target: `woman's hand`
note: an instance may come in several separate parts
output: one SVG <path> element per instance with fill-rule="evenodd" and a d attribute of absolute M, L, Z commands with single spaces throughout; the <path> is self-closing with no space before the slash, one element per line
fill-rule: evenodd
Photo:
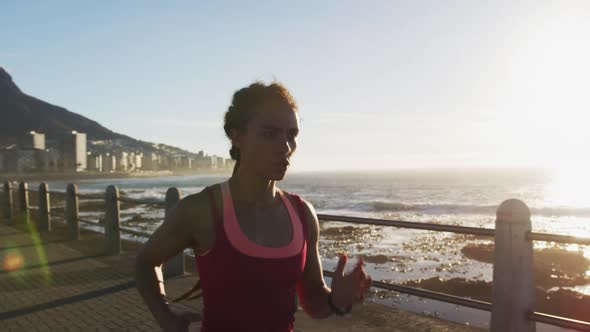
<path fill-rule="evenodd" d="M 372 280 L 371 276 L 366 273 L 362 256 L 360 256 L 354 269 L 345 276 L 343 272 L 348 258 L 346 254 L 342 254 L 339 260 L 331 282 L 332 302 L 337 308 L 344 308 L 359 302 L 364 302 L 365 294 L 370 288 Z"/>
<path fill-rule="evenodd" d="M 196 313 L 188 312 L 184 312 L 179 314 L 175 313 L 172 314 L 172 317 L 164 329 L 165 332 L 189 332 L 188 328 L 191 323 L 200 320 L 200 315 Z"/>

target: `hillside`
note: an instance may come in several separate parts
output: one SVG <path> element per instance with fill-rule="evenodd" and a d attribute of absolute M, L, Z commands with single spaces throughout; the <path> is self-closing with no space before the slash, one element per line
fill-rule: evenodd
<path fill-rule="evenodd" d="M 88 150 L 94 152 L 140 151 L 145 153 L 152 152 L 158 152 L 168 154 L 181 154 L 194 155 L 194 153 L 167 145 L 154 143 L 138 140 L 123 134 L 112 131 L 95 121 L 61 107 L 49 103 L 24 93 L 14 82 L 11 75 L 0 66 L 0 147 L 15 144 L 18 137 L 31 130 L 45 134 L 46 140 L 50 141 L 55 139 L 65 132 L 73 130 L 87 134 Z"/>

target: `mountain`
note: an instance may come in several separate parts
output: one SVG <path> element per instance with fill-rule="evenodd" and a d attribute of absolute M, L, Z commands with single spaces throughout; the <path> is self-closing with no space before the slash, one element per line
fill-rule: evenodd
<path fill-rule="evenodd" d="M 194 153 L 170 146 L 138 140 L 122 134 L 114 132 L 94 121 L 78 114 L 23 93 L 19 87 L 15 84 L 11 76 L 4 68 L 0 67 L 0 147 L 17 143 L 19 137 L 32 130 L 37 132 L 44 133 L 47 141 L 55 140 L 64 133 L 74 130 L 87 134 L 88 150 L 95 152 L 140 151 L 145 153 L 152 152 L 157 152 L 169 154 L 181 154 L 194 155 Z"/>

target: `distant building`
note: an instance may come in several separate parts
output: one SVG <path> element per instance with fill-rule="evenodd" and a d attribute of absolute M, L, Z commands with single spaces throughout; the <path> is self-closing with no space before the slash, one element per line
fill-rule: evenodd
<path fill-rule="evenodd" d="M 192 169 L 193 159 L 186 155 L 181 155 L 176 158 L 175 159 L 175 166 L 180 169 Z"/>
<path fill-rule="evenodd" d="M 14 146 L 9 148 L 3 148 L 0 152 L 0 171 L 7 172 L 16 172 L 17 168 L 17 150 Z"/>
<path fill-rule="evenodd" d="M 47 172 L 58 171 L 61 158 L 59 151 L 52 148 L 45 148 L 45 135 L 34 131 L 31 131 L 18 138 L 18 145 L 13 145 L 0 149 L 0 171 L 9 172 L 25 173 L 30 172 Z"/>
<path fill-rule="evenodd" d="M 37 171 L 37 154 L 35 149 L 16 149 L 16 171 L 20 173 L 23 172 L 33 172 Z"/>
<path fill-rule="evenodd" d="M 225 168 L 229 169 L 233 169 L 233 168 L 235 165 L 236 161 L 230 158 L 226 158 L 228 159 L 225 159 Z"/>
<path fill-rule="evenodd" d="M 48 148 L 41 152 L 40 151 L 41 156 L 40 160 L 41 164 L 41 171 L 46 172 L 59 172 L 59 165 L 61 157 L 60 152 L 53 148 Z"/>
<path fill-rule="evenodd" d="M 119 161 L 117 168 L 118 171 L 122 171 L 124 172 L 128 171 L 129 162 L 128 157 L 128 153 L 126 152 L 121 152 L 118 154 L 118 158 L 117 158 Z"/>
<path fill-rule="evenodd" d="M 225 168 L 225 159 L 222 157 L 216 157 L 215 166 L 217 168 Z"/>
<path fill-rule="evenodd" d="M 116 156 L 111 154 L 107 152 L 103 157 L 102 160 L 102 171 L 104 172 L 111 173 L 115 171 L 116 169 Z"/>
<path fill-rule="evenodd" d="M 37 132 L 32 130 L 27 133 L 21 137 L 19 141 L 19 145 L 21 149 L 36 149 L 45 150 L 46 146 L 45 139 L 45 134 L 41 133 L 37 133 Z"/>
<path fill-rule="evenodd" d="M 169 169 L 178 169 L 182 168 L 182 156 L 180 155 L 173 155 L 175 156 L 171 156 L 169 160 L 170 160 Z"/>
<path fill-rule="evenodd" d="M 90 152 L 88 152 L 87 163 L 87 169 L 90 171 L 102 172 L 103 170 L 103 155 L 101 154 L 93 154 Z"/>
<path fill-rule="evenodd" d="M 59 171 L 59 161 L 61 156 L 60 156 L 59 152 L 55 149 L 50 148 L 44 150 L 47 151 L 45 162 L 45 171 L 50 172 L 55 172 Z"/>
<path fill-rule="evenodd" d="M 33 172 L 40 172 L 45 171 L 44 169 L 46 150 L 27 148 L 25 149 L 20 149 L 16 150 L 16 171 L 20 173 Z"/>
<path fill-rule="evenodd" d="M 159 155 L 158 162 L 158 167 L 163 170 L 170 169 L 174 166 L 173 165 L 174 162 L 172 157 L 168 155 Z"/>
<path fill-rule="evenodd" d="M 142 153 L 138 153 L 132 152 L 129 156 L 129 170 L 132 171 L 136 171 L 142 169 L 142 159 L 143 155 Z"/>
<path fill-rule="evenodd" d="M 219 157 L 206 155 L 203 151 L 199 151 L 199 152 L 196 157 L 191 162 L 191 168 L 196 169 L 210 169 L 215 168 L 218 163 L 224 166 L 225 162 L 217 159 Z"/>
<path fill-rule="evenodd" d="M 142 155 L 141 160 L 142 169 L 147 170 L 158 170 L 159 168 L 159 155 L 156 155 L 158 154 L 151 152 L 153 153 L 149 153 Z"/>
<path fill-rule="evenodd" d="M 45 150 L 26 148 L 28 149 L 15 149 L 6 151 L 2 151 L 2 170 L 5 171 L 21 173 L 55 171 L 57 168 L 57 164 L 58 156 Z M 50 168 L 50 156 L 52 156 L 53 166 L 55 167 Z"/>
<path fill-rule="evenodd" d="M 87 168 L 87 155 L 86 150 L 87 138 L 85 133 L 79 133 L 75 130 L 62 135 L 59 145 L 59 149 L 62 155 L 62 169 L 65 171 L 72 171 L 76 172 L 85 171 Z"/>

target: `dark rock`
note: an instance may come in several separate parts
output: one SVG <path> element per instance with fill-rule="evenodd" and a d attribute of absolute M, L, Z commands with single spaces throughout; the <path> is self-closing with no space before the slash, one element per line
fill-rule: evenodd
<path fill-rule="evenodd" d="M 553 247 L 554 248 L 535 249 L 533 257 L 534 263 L 534 268 L 535 284 L 544 289 L 549 289 L 553 287 L 560 287 L 582 285 L 590 284 L 590 277 L 586 275 L 586 271 L 590 270 L 590 260 L 584 256 L 582 252 L 575 252 Z M 461 252 L 468 258 L 488 263 L 493 263 L 494 257 L 494 244 L 468 244 L 462 248 Z"/>
<path fill-rule="evenodd" d="M 587 321 L 589 318 L 588 314 L 590 311 L 590 297 L 571 290 L 560 288 L 556 290 L 547 290 L 537 287 L 535 294 L 536 299 L 535 310 L 550 314 L 574 319 Z M 491 302 L 492 292 L 492 282 L 469 280 L 462 278 L 455 278 L 447 280 L 443 280 L 437 277 L 432 278 L 409 281 L 402 283 L 407 286 L 422 288 L 437 292 L 489 302 Z"/>

